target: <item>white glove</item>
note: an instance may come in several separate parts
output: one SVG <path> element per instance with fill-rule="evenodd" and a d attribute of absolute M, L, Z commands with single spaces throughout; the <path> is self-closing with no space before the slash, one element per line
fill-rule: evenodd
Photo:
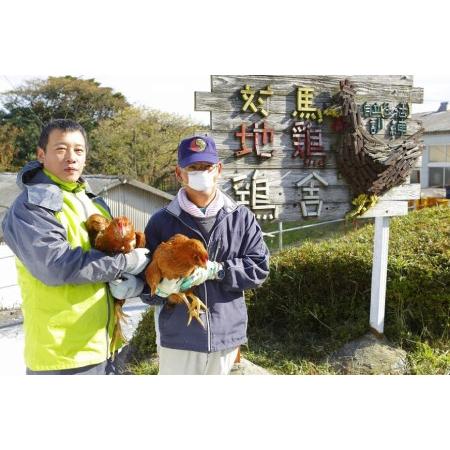
<path fill-rule="evenodd" d="M 164 278 L 162 280 L 157 286 L 155 294 L 161 297 L 165 298 L 172 294 L 181 292 L 180 291 L 180 286 L 182 282 L 185 279 L 181 278 L 171 280 Z"/>
<path fill-rule="evenodd" d="M 142 279 L 138 278 L 132 274 L 124 273 L 121 279 L 117 279 L 112 281 L 108 283 L 112 296 L 117 299 L 125 299 L 134 297 L 139 296 L 142 292 L 144 287 L 144 283 Z"/>
<path fill-rule="evenodd" d="M 208 280 L 212 280 L 217 279 L 218 272 L 222 269 L 222 265 L 220 263 L 208 260 L 206 268 L 198 267 L 194 271 L 190 276 L 183 278 L 183 281 L 181 285 L 181 291 L 185 291 L 193 287 L 201 284 Z"/>
<path fill-rule="evenodd" d="M 137 248 L 129 253 L 125 254 L 126 262 L 127 264 L 124 272 L 129 273 L 133 275 L 136 275 L 142 272 L 146 267 L 151 260 L 146 256 L 149 252 L 149 250 L 145 248 Z"/>

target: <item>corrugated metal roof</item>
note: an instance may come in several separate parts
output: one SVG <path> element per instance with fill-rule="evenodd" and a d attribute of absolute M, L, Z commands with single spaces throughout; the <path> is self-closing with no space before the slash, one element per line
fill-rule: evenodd
<path fill-rule="evenodd" d="M 90 186 L 94 193 L 99 194 L 102 192 L 107 191 L 119 185 L 124 184 L 129 184 L 138 188 L 146 191 L 150 193 L 163 198 L 167 200 L 172 200 L 174 196 L 173 195 L 136 180 L 123 177 L 105 177 L 99 176 L 89 175 L 84 177 L 88 182 Z"/>
<path fill-rule="evenodd" d="M 83 177 L 88 183 L 91 189 L 95 194 L 99 194 L 103 189 L 108 189 L 112 186 L 117 184 L 117 182 L 121 180 L 119 176 L 95 175 L 90 175 L 84 174 Z"/>
<path fill-rule="evenodd" d="M 450 132 L 450 111 L 443 111 L 439 112 L 433 111 L 435 112 L 425 112 L 411 115 L 413 118 L 422 121 L 423 126 L 425 130 L 424 131 L 425 134 L 430 133 L 437 133 Z"/>

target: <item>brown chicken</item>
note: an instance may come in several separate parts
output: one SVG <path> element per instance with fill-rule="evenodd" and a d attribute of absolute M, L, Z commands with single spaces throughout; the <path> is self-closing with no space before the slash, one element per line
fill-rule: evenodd
<path fill-rule="evenodd" d="M 141 232 L 135 232 L 133 225 L 128 218 L 123 216 L 112 219 L 109 219 L 99 214 L 94 214 L 89 217 L 85 223 L 86 228 L 88 232 L 90 241 L 92 247 L 103 252 L 112 254 L 121 253 L 127 253 L 137 248 L 141 248 L 145 247 L 145 235 Z M 122 307 L 125 301 L 121 299 L 114 299 L 114 305 L 115 325 L 111 345 L 112 350 L 120 339 L 126 342 L 121 325 L 121 321 L 126 319 L 127 316 L 123 313 Z"/>
<path fill-rule="evenodd" d="M 150 287 L 152 295 L 156 293 L 157 286 L 163 278 L 171 280 L 186 277 L 192 274 L 197 267 L 207 268 L 208 254 L 202 242 L 196 239 L 191 239 L 181 234 L 176 234 L 167 241 L 160 244 L 153 253 L 152 261 L 147 268 L 145 274 L 147 282 Z M 194 317 L 205 329 L 205 326 L 200 317 L 201 309 L 207 310 L 206 306 L 198 297 L 193 294 L 193 289 L 175 294 L 171 294 L 168 298 L 168 302 L 174 304 L 185 303 L 189 312 L 188 326 Z M 191 302 L 187 299 L 190 298 Z"/>

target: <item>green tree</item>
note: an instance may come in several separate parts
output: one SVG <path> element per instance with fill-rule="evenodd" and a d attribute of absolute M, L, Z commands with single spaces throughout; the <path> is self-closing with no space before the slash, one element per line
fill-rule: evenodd
<path fill-rule="evenodd" d="M 177 158 L 177 145 L 182 138 L 202 129 L 202 125 L 180 116 L 153 110 L 127 108 L 112 119 L 102 121 L 99 125 L 91 134 L 91 150 L 88 160 L 87 170 L 91 173 L 115 174 L 126 175 L 160 188 L 166 180 L 170 178 L 173 173 Z"/>
<path fill-rule="evenodd" d="M 45 80 L 36 79 L 27 81 L 21 86 L 0 95 L 1 106 L 0 117 L 0 128 L 6 125 L 13 126 L 20 130 L 15 141 L 15 146 L 18 150 L 14 163 L 19 166 L 29 160 L 34 158 L 35 150 L 42 125 L 56 118 L 65 118 L 75 120 L 84 126 L 88 133 L 95 129 L 100 121 L 113 118 L 116 114 L 129 106 L 127 101 L 123 94 L 114 92 L 112 88 L 102 86 L 94 79 L 86 80 L 71 76 L 51 77 Z"/>
<path fill-rule="evenodd" d="M 0 127 L 0 171 L 14 171 L 18 169 L 13 162 L 17 155 L 18 151 L 16 144 L 16 140 L 21 130 L 10 124 L 6 124 Z"/>

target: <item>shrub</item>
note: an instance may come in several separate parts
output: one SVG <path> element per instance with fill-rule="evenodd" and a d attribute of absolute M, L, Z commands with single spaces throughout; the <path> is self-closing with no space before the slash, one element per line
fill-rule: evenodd
<path fill-rule="evenodd" d="M 306 242 L 300 247 L 287 250 L 272 258 L 270 277 L 262 287 L 251 292 L 248 299 L 249 315 L 249 335 L 260 338 L 261 332 L 269 333 L 288 343 L 298 342 L 298 347 L 306 352 L 320 341 L 326 341 L 335 347 L 348 340 L 359 336 L 369 329 L 369 322 L 373 237 L 374 226 L 371 224 L 339 238 L 316 243 Z M 391 219 L 386 300 L 385 331 L 388 338 L 401 342 L 405 339 L 449 340 L 450 300 L 449 240 L 450 218 L 450 208 L 440 207 L 411 212 L 408 216 Z"/>
<path fill-rule="evenodd" d="M 154 357 L 157 351 L 156 346 L 156 336 L 154 324 L 154 309 L 152 306 L 144 313 L 140 322 L 130 342 L 130 345 L 133 359 L 138 360 L 148 359 L 149 358 Z"/>

